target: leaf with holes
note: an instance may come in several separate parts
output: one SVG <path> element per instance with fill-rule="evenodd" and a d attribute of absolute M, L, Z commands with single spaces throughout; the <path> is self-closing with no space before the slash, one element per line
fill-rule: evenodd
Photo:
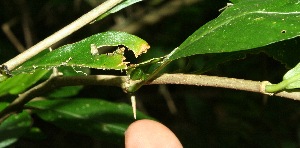
<path fill-rule="evenodd" d="M 71 66 L 86 67 L 100 69 L 112 69 L 119 70 L 127 68 L 127 62 L 124 62 L 125 58 L 123 54 L 124 54 L 124 47 L 118 49 L 112 53 L 105 54 L 101 54 L 101 47 L 112 46 L 117 46 L 121 45 L 126 46 L 130 51 L 131 49 L 136 57 L 143 53 L 147 52 L 150 47 L 148 43 L 136 36 L 128 34 L 124 32 L 117 32 L 111 31 L 109 32 L 100 33 L 84 39 L 78 42 L 71 44 L 66 45 L 32 60 L 27 61 L 15 70 L 12 71 L 13 74 L 16 74 L 24 72 L 28 73 L 36 70 L 37 69 L 50 69 L 54 67 L 65 66 Z"/>

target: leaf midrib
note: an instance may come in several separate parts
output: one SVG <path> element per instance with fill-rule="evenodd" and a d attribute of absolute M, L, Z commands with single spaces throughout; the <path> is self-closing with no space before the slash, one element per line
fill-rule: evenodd
<path fill-rule="evenodd" d="M 219 28 L 233 21 L 234 20 L 247 15 L 254 14 L 278 14 L 283 15 L 296 14 L 300 14 L 300 12 L 297 11 L 293 12 L 281 12 L 267 11 L 263 11 L 259 10 L 257 11 L 249 12 L 240 13 L 242 14 L 232 17 L 228 17 L 226 18 L 231 18 L 225 21 L 219 23 L 221 24 L 216 24 L 216 26 L 211 29 L 208 30 L 203 32 L 204 33 L 197 35 L 200 37 L 196 38 L 193 42 L 187 44 L 183 47 L 178 46 L 180 47 L 174 49 L 174 51 L 173 51 L 168 55 L 166 59 L 168 59 L 175 53 L 176 53 L 177 50 L 181 50 L 189 46 L 194 42 L 199 40 L 205 36 L 209 34 Z M 234 9 L 234 7 L 230 7 L 232 8 L 227 8 L 230 9 Z M 166 60 L 168 61 L 170 60 Z"/>

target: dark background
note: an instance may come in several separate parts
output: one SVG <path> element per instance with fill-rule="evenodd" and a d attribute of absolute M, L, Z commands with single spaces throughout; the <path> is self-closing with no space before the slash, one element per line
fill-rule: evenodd
<path fill-rule="evenodd" d="M 163 85 L 161 86 L 144 86 L 136 94 L 139 110 L 155 118 L 170 128 L 178 137 L 185 147 L 299 147 L 299 135 L 300 103 L 296 101 L 247 92 L 217 88 L 175 85 Z M 133 58 L 132 53 L 128 53 L 127 61 L 137 63 L 148 59 L 165 55 L 181 44 L 184 40 L 202 25 L 215 18 L 220 14 L 218 10 L 224 7 L 228 1 L 220 0 L 148 0 L 136 4 L 93 24 L 84 27 L 52 47 L 55 48 L 68 43 L 72 43 L 97 33 L 109 30 L 119 30 L 128 32 L 136 35 L 147 41 L 151 47 L 148 53 L 137 59 Z M 102 0 L 46 0 L 40 1 L 18 0 L 0 0 L 0 25 L 13 21 L 9 28 L 25 49 L 35 44 L 76 19 L 96 6 Z M 280 63 L 262 52 L 254 52 L 234 60 L 219 64 L 203 74 L 230 77 L 260 81 L 267 80 L 273 83 L 280 82 L 283 75 L 287 70 L 286 65 Z M 38 125 L 47 134 L 47 138 L 35 139 L 26 136 L 14 145 L 17 147 L 31 147 L 35 146 L 52 147 L 103 147 L 103 145 L 113 145 L 94 138 L 64 131 L 35 117 L 34 124 Z M 120 88 L 97 86 L 86 86 L 79 92 L 78 96 L 103 98 L 115 102 L 129 102 L 128 96 Z M 211 54 L 188 57 L 175 61 L 166 68 L 167 72 L 177 72 L 192 73 L 200 69 L 217 55 Z M 7 36 L 1 30 L 0 37 L 0 62 L 3 63 L 18 53 L 15 46 L 9 41 Z M 117 71 L 110 71 L 92 70 L 92 74 L 108 74 L 125 75 Z M 151 13 L 157 20 L 153 19 L 149 22 L 143 21 L 143 18 Z M 127 30 L 129 26 L 135 23 L 139 24 L 132 30 Z M 169 107 L 167 101 L 173 102 L 175 106 Z M 174 2 L 183 2 L 175 7 Z M 168 14 L 159 14 L 164 9 Z M 24 34 L 24 30 L 29 31 Z M 292 61 L 291 65 L 296 63 Z"/>

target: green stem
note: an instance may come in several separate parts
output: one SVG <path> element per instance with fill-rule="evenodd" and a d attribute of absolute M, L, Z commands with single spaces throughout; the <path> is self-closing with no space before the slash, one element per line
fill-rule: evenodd
<path fill-rule="evenodd" d="M 158 67 L 154 70 L 154 72 L 143 81 L 139 80 L 131 81 L 129 85 L 126 88 L 126 92 L 131 93 L 136 91 L 145 84 L 157 77 L 160 71 L 172 61 L 163 61 L 163 63 Z"/>
<path fill-rule="evenodd" d="M 279 83 L 278 84 L 266 85 L 265 90 L 266 92 L 270 93 L 274 93 L 280 91 L 284 89 L 290 84 L 296 81 L 300 80 L 300 74 L 299 74 L 297 75 L 296 75 Z"/>
<path fill-rule="evenodd" d="M 133 82 L 131 81 L 128 86 L 124 88 L 126 88 L 125 91 L 131 93 L 136 91 L 145 84 L 154 79 L 157 77 L 158 77 L 159 72 L 169 64 L 172 60 L 169 59 L 177 48 L 174 49 L 174 50 L 165 57 L 161 63 L 161 65 L 156 68 L 152 73 L 152 74 L 148 76 L 145 80 L 141 81 L 143 80 L 133 81 Z"/>

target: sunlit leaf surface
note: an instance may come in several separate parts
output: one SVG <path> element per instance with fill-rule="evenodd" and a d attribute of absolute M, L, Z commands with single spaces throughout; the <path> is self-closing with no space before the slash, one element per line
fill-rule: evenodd
<path fill-rule="evenodd" d="M 113 46 L 120 46 L 118 45 L 126 46 L 128 49 L 133 51 L 136 57 L 143 53 L 145 53 L 150 46 L 143 40 L 136 36 L 132 35 L 122 32 L 103 32 L 84 39 L 78 42 L 71 44 L 66 45 L 59 48 L 40 57 L 30 61 L 26 62 L 15 70 L 14 69 L 13 73 L 29 72 L 33 71 L 37 69 L 49 69 L 54 67 L 65 66 L 71 66 L 86 67 L 100 69 L 114 69 L 118 70 L 122 69 L 126 69 L 127 66 L 125 61 L 125 57 L 123 56 L 125 48 L 122 47 L 111 53 L 101 54 L 102 47 Z"/>
<path fill-rule="evenodd" d="M 252 1 L 242 1 L 229 7 L 217 18 L 211 21 L 199 29 L 194 33 L 169 55 L 168 60 L 172 60 L 197 54 L 214 53 L 229 52 L 250 49 L 267 45 L 276 42 L 293 38 L 300 35 L 300 4 L 298 0 L 267 0 L 263 1 L 259 0 L 254 0 Z"/>

